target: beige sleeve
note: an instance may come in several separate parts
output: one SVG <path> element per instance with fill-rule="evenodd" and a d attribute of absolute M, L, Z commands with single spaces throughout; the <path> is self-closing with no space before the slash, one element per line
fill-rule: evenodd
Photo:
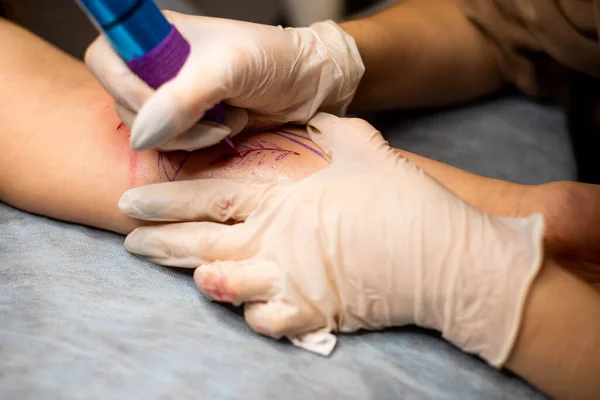
<path fill-rule="evenodd" d="M 492 41 L 496 44 L 499 66 L 504 76 L 527 94 L 539 96 L 554 96 L 565 81 L 569 71 L 579 72 L 600 80 L 600 42 L 598 38 L 600 30 L 600 0 L 462 0 L 466 16 Z"/>

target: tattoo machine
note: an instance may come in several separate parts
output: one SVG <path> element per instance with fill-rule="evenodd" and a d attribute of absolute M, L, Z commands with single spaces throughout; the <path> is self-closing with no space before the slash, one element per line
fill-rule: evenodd
<path fill-rule="evenodd" d="M 115 50 L 127 64 L 129 68 L 152 88 L 156 89 L 176 76 L 185 63 L 190 53 L 190 45 L 175 27 L 169 23 L 157 6 L 150 0 L 77 0 L 80 5 L 100 32 L 104 33 Z M 225 109 L 222 103 L 216 105 L 205 114 L 204 119 L 224 124 Z M 229 136 L 222 141 L 235 150 L 235 146 Z"/>

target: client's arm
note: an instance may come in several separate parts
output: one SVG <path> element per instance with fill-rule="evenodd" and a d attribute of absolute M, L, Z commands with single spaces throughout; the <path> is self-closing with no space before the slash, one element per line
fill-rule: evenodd
<path fill-rule="evenodd" d="M 0 19 L 0 40 L 4 46 L 0 59 L 0 146 L 3 152 L 0 162 L 0 200 L 27 211 L 124 233 L 140 224 L 118 212 L 117 202 L 122 193 L 130 187 L 169 180 L 203 177 L 244 177 L 250 174 L 267 178 L 286 177 L 301 178 L 325 167 L 329 159 L 310 141 L 301 129 L 287 129 L 270 133 L 252 133 L 236 139 L 241 155 L 235 156 L 223 146 L 190 153 L 131 152 L 128 146 L 128 128 L 122 125 L 114 110 L 113 100 L 96 82 L 83 64 L 58 51 L 27 32 Z"/>
<path fill-rule="evenodd" d="M 4 46 L 0 59 L 0 147 L 4 151 L 0 163 L 0 199 L 22 209 L 56 218 L 126 233 L 139 224 L 118 212 L 117 202 L 122 193 L 130 187 L 167 180 L 203 177 L 241 177 L 251 174 L 267 178 L 282 176 L 301 178 L 325 167 L 329 159 L 298 129 L 266 133 L 253 133 L 236 139 L 244 158 L 232 157 L 228 149 L 221 146 L 189 154 L 181 152 L 165 154 L 154 151 L 138 153 L 130 151 L 128 145 L 128 129 L 122 125 L 114 110 L 112 100 L 96 82 L 83 64 L 71 58 L 26 31 L 0 19 L 0 39 Z M 424 163 L 439 179 L 476 206 L 485 206 L 496 186 L 494 181 L 429 161 Z M 474 191 L 473 186 L 487 191 Z"/>

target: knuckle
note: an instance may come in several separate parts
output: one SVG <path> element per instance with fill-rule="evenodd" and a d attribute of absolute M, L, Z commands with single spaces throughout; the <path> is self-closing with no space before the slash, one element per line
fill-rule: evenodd
<path fill-rule="evenodd" d="M 236 197 L 235 193 L 219 194 L 213 198 L 212 207 L 212 217 L 219 221 L 224 222 L 231 219 L 234 210 L 235 198 Z"/>
<path fill-rule="evenodd" d="M 212 249 L 208 251 L 217 251 L 221 250 L 219 246 L 223 246 L 221 244 L 222 233 L 214 232 L 209 233 L 199 234 L 197 238 L 198 245 L 196 249 L 196 255 L 199 259 L 207 261 L 204 263 L 210 263 L 206 256 L 207 249 Z"/>
<path fill-rule="evenodd" d="M 348 125 L 358 129 L 375 129 L 372 125 L 365 120 L 360 118 L 347 118 L 345 120 Z"/>
<path fill-rule="evenodd" d="M 227 53 L 227 57 L 229 61 L 234 62 L 238 64 L 247 63 L 248 61 L 248 50 L 242 46 L 235 44 L 229 48 Z"/>

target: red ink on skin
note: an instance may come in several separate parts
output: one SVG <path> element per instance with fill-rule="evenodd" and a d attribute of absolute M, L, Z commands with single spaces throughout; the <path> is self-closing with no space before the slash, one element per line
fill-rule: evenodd
<path fill-rule="evenodd" d="M 210 166 L 224 162 L 229 160 L 232 158 L 237 157 L 242 159 L 246 157 L 250 154 L 257 152 L 268 151 L 282 153 L 286 155 L 291 154 L 296 155 L 300 155 L 299 153 L 289 150 L 278 148 L 252 148 L 254 149 L 236 150 L 238 154 L 234 153 L 228 153 L 220 155 L 208 164 Z"/>
<path fill-rule="evenodd" d="M 129 173 L 129 182 L 130 188 L 135 187 L 136 183 L 137 169 L 138 157 L 138 153 L 133 151 L 129 150 L 129 163 L 128 167 Z M 122 121 L 117 127 L 116 131 L 120 132 L 124 127 L 128 131 L 127 127 Z"/>

